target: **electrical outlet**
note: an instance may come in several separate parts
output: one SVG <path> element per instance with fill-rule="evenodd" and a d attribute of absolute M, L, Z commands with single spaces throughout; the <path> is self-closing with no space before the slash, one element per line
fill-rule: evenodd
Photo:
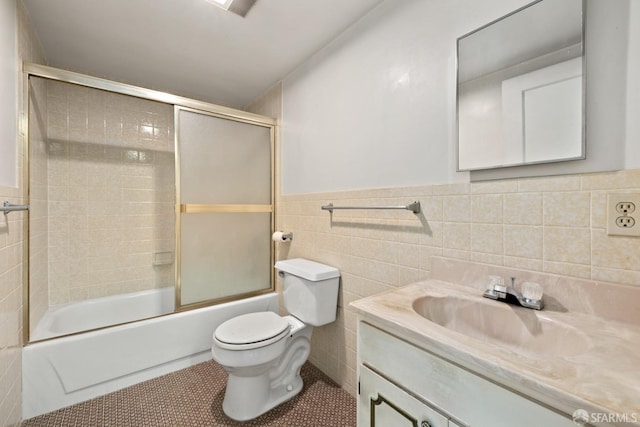
<path fill-rule="evenodd" d="M 615 207 L 617 212 L 622 215 L 626 214 L 630 214 L 634 212 L 636 208 L 636 205 L 632 202 L 627 202 L 629 201 L 625 202 L 621 202 L 617 203 Z"/>
<path fill-rule="evenodd" d="M 607 231 L 608 235 L 636 236 L 640 237 L 640 193 L 617 193 L 617 194 L 607 194 Z"/>
<path fill-rule="evenodd" d="M 621 216 L 617 218 L 616 219 L 616 225 L 619 227 L 626 228 L 630 228 L 635 226 L 635 221 L 633 217 L 627 216 Z"/>

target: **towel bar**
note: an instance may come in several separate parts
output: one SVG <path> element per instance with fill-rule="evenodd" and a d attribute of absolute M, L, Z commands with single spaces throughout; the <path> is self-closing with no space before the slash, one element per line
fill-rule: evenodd
<path fill-rule="evenodd" d="M 5 201 L 1 207 L 0 205 L 0 211 L 1 211 L 6 215 L 11 212 L 16 211 L 21 211 L 28 210 L 30 206 L 26 205 L 18 205 L 12 204 L 7 201 Z"/>
<path fill-rule="evenodd" d="M 409 205 L 403 206 L 369 206 L 351 207 L 335 206 L 331 203 L 327 205 L 321 207 L 322 210 L 327 210 L 332 213 L 335 210 L 409 210 L 416 214 L 420 213 L 421 209 L 420 201 L 415 201 Z"/>

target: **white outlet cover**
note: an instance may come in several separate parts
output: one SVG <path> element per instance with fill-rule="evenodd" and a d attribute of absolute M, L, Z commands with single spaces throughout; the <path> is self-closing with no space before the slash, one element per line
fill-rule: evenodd
<path fill-rule="evenodd" d="M 636 236 L 640 237 L 640 193 L 611 193 L 607 195 L 607 235 L 632 236 Z M 635 207 L 630 213 L 622 214 L 615 207 L 620 203 L 632 203 Z M 626 221 L 617 221 L 621 217 L 627 217 L 633 219 L 633 221 L 628 221 L 634 224 L 632 227 L 623 227 L 616 224 L 619 222 L 628 222 Z"/>

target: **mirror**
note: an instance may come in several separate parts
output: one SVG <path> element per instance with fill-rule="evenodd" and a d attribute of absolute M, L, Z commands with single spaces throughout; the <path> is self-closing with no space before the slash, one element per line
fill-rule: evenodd
<path fill-rule="evenodd" d="M 458 146 L 458 170 L 475 170 L 580 159 L 585 158 L 584 127 L 583 18 L 583 0 L 540 0 L 459 38 L 457 42 L 458 65 L 457 86 Z"/>

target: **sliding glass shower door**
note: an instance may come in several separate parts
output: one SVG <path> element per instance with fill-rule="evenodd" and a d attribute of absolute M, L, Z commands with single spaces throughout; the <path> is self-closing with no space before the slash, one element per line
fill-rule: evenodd
<path fill-rule="evenodd" d="M 273 291 L 273 160 L 275 119 L 182 97 L 35 64 L 24 64 L 26 104 L 23 114 L 28 119 L 24 169 L 27 175 L 28 222 L 25 231 L 27 242 L 24 317 L 24 342 L 33 342 L 131 322 Z"/>
<path fill-rule="evenodd" d="M 273 142 L 272 127 L 250 122 L 231 120 L 214 114 L 182 107 L 175 107 L 177 164 L 179 170 L 177 224 L 180 236 L 178 240 L 177 307 L 207 305 L 214 301 L 225 301 L 272 290 L 272 263 L 273 195 L 272 171 L 273 163 Z"/>

